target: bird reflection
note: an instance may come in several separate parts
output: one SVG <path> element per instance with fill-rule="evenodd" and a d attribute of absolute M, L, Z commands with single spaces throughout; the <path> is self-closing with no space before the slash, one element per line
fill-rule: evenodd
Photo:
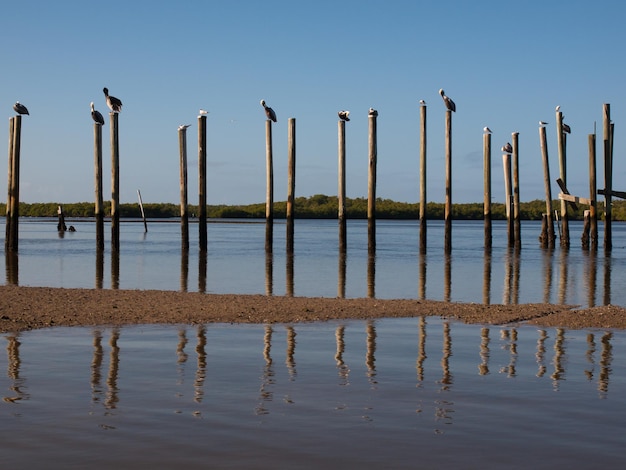
<path fill-rule="evenodd" d="M 341 325 L 342 326 L 338 326 L 335 332 L 336 342 L 336 352 L 335 356 L 336 364 L 340 380 L 339 385 L 344 386 L 349 385 L 349 374 L 350 370 L 343 360 L 343 354 L 345 350 L 345 342 L 344 338 L 345 332 L 345 326 Z"/>

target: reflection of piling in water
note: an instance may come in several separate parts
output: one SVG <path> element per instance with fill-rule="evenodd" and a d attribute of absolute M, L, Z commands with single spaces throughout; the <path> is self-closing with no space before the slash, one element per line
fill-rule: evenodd
<path fill-rule="evenodd" d="M 337 296 L 340 298 L 345 298 L 346 288 L 346 279 L 347 257 L 347 253 L 340 250 L 338 257 L 338 281 Z"/>
<path fill-rule="evenodd" d="M 198 254 L 198 292 L 202 293 L 206 292 L 207 268 L 207 254 L 206 250 L 200 250 Z"/>
<path fill-rule="evenodd" d="M 197 368 L 194 383 L 194 401 L 199 404 L 202 401 L 204 393 L 204 384 L 206 377 L 207 356 L 206 351 L 206 329 L 204 325 L 199 325 L 197 331 L 197 344 L 195 349 L 197 356 Z"/>
<path fill-rule="evenodd" d="M 443 374 L 440 383 L 442 386 L 441 390 L 449 390 L 452 383 L 452 375 L 450 371 L 449 364 L 449 360 L 452 355 L 452 348 L 451 331 L 449 322 L 445 322 L 443 326 L 443 344 L 441 364 Z"/>
<path fill-rule="evenodd" d="M 376 257 L 374 253 L 368 254 L 367 273 L 367 295 L 370 299 L 375 297 L 375 267 Z"/>
<path fill-rule="evenodd" d="M 264 415 L 269 413 L 269 411 L 264 404 L 273 400 L 273 393 L 270 386 L 274 383 L 274 372 L 272 366 L 271 349 L 271 345 L 273 330 L 270 325 L 265 325 L 264 344 L 264 348 L 263 355 L 265 360 L 265 364 L 261 380 L 260 393 L 260 402 L 255 409 L 256 415 Z"/>
<path fill-rule="evenodd" d="M 203 114 L 198 117 L 198 195 L 199 199 L 198 212 L 199 238 L 199 251 L 207 251 L 207 199 L 206 195 L 207 181 L 207 118 L 206 114 Z"/>
<path fill-rule="evenodd" d="M 376 329 L 374 324 L 372 321 L 368 321 L 366 326 L 367 336 L 366 365 L 368 370 L 367 374 L 370 382 L 373 386 L 378 382 L 375 380 L 376 374 L 375 358 L 376 344 Z"/>
<path fill-rule="evenodd" d="M 120 349 L 117 343 L 119 339 L 120 335 L 119 329 L 115 328 L 112 332 L 109 344 L 111 348 L 110 355 L 109 371 L 107 378 L 107 393 L 105 399 L 105 409 L 110 410 L 115 409 L 119 400 L 117 382 L 119 370 L 120 354 L 119 356 Z"/>
<path fill-rule="evenodd" d="M 268 297 L 273 295 L 273 251 L 266 251 L 265 262 L 265 293 Z"/>
<path fill-rule="evenodd" d="M 506 342 L 502 347 L 510 352 L 510 360 L 508 365 L 504 367 L 499 371 L 502 373 L 506 373 L 508 377 L 514 377 L 516 376 L 517 348 L 517 331 L 514 327 L 511 331 L 505 329 L 501 331 L 501 338 Z"/>
<path fill-rule="evenodd" d="M 95 403 L 100 402 L 102 393 L 101 382 L 101 370 L 103 359 L 102 334 L 101 331 L 97 329 L 93 331 L 93 357 L 91 365 L 91 376 L 92 402 Z"/>
<path fill-rule="evenodd" d="M 288 190 L 286 206 L 286 249 L 288 253 L 293 253 L 294 247 L 294 224 L 295 202 L 296 161 L 296 123 L 295 118 L 288 118 Z"/>
<path fill-rule="evenodd" d="M 345 350 L 345 326 L 341 325 L 337 327 L 335 332 L 336 342 L 336 351 L 335 358 L 339 376 L 341 380 L 340 385 L 348 385 L 349 372 L 349 368 L 345 363 L 343 359 L 343 354 Z"/>
<path fill-rule="evenodd" d="M 553 362 L 554 370 L 550 378 L 553 380 L 553 388 L 558 391 L 559 385 L 559 381 L 564 379 L 565 371 L 563 364 L 565 353 L 565 330 L 561 328 L 557 328 L 557 333 L 554 346 L 554 357 Z"/>
<path fill-rule="evenodd" d="M 588 333 L 586 337 L 587 345 L 588 345 L 586 355 L 587 361 L 589 364 L 589 368 L 584 371 L 587 380 L 591 381 L 593 378 L 595 366 L 594 358 L 594 354 L 596 350 L 595 338 L 593 333 Z"/>
<path fill-rule="evenodd" d="M 180 328 L 178 332 L 178 340 L 176 352 L 177 356 L 177 363 L 180 365 L 185 364 L 188 358 L 188 354 L 185 352 L 185 348 L 188 342 L 186 335 L 186 328 Z"/>
<path fill-rule="evenodd" d="M 271 344 L 273 332 L 273 328 L 269 325 L 265 325 L 264 344 L 264 348 L 263 355 L 267 365 L 269 365 L 273 362 L 271 356 Z"/>
<path fill-rule="evenodd" d="M 490 332 L 489 328 L 483 327 L 481 329 L 481 333 L 480 354 L 481 362 L 478 367 L 479 375 L 489 375 L 489 364 L 490 350 L 489 346 L 490 340 L 489 334 Z"/>
<path fill-rule="evenodd" d="M 426 299 L 426 278 L 427 272 L 426 253 L 419 253 L 419 270 L 418 293 L 418 299 L 422 300 Z"/>
<path fill-rule="evenodd" d="M 7 358 L 8 362 L 7 367 L 7 376 L 12 382 L 9 388 L 14 394 L 13 396 L 3 397 L 3 400 L 8 403 L 12 403 L 29 398 L 25 385 L 25 379 L 21 378 L 20 375 L 21 361 L 19 348 L 21 344 L 17 335 L 9 335 L 7 338 Z"/>
<path fill-rule="evenodd" d="M 602 347 L 600 365 L 600 371 L 598 383 L 598 389 L 601 393 L 602 398 L 606 397 L 606 393 L 608 392 L 609 380 L 611 369 L 612 357 L 613 359 L 611 342 L 612 336 L 612 332 L 606 332 L 601 338 Z"/>
<path fill-rule="evenodd" d="M 419 325 L 418 353 L 416 364 L 417 376 L 418 381 L 421 385 L 424 379 L 424 363 L 427 358 L 426 351 L 426 341 L 427 333 L 426 329 L 427 323 L 425 317 L 421 316 L 420 318 Z"/>
<path fill-rule="evenodd" d="M 484 252 L 483 265 L 483 304 L 488 305 L 490 304 L 491 288 L 492 266 L 492 256 L 490 248 L 485 248 Z"/>
<path fill-rule="evenodd" d="M 294 358 L 296 343 L 296 334 L 295 330 L 291 325 L 287 327 L 287 344 L 286 359 L 286 363 L 290 378 L 290 380 L 294 380 L 297 374 L 296 367 L 296 363 Z"/>
<path fill-rule="evenodd" d="M 543 377 L 546 371 L 545 360 L 545 353 L 546 351 L 545 342 L 548 337 L 546 330 L 539 330 L 539 337 L 537 341 L 537 347 L 535 356 L 538 367 L 537 377 Z"/>
<path fill-rule="evenodd" d="M 426 131 L 427 123 L 427 111 L 425 103 L 420 106 L 420 206 L 419 210 L 420 228 L 420 254 L 426 254 L 427 238 L 427 158 L 427 135 Z"/>

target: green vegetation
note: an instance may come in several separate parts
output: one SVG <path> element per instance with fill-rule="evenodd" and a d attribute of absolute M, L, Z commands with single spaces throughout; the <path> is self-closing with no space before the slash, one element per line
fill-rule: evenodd
<path fill-rule="evenodd" d="M 337 197 L 318 194 L 310 197 L 298 197 L 295 201 L 295 214 L 297 218 L 317 218 L 332 219 L 337 217 Z M 265 203 L 247 205 L 207 205 L 207 214 L 208 218 L 265 218 Z M 407 203 L 378 198 L 376 202 L 377 219 L 418 219 L 419 203 Z M 20 203 L 20 215 L 27 217 L 57 217 L 58 203 Z M 481 220 L 483 216 L 483 203 L 461 203 L 452 205 L 452 218 L 458 220 Z M 163 218 L 178 217 L 180 213 L 179 205 L 171 203 L 144 203 L 145 216 L 149 218 Z M 545 208 L 545 202 L 540 200 L 520 203 L 520 216 L 522 220 L 540 220 Z M 94 204 L 89 202 L 63 204 L 63 209 L 66 217 L 94 217 Z M 348 198 L 346 202 L 348 218 L 357 219 L 367 218 L 367 198 Z M 444 219 L 444 203 L 428 202 L 427 207 L 427 219 Z M 626 201 L 615 200 L 613 204 L 613 220 L 626 222 Z M 141 217 L 139 204 L 120 204 L 120 217 Z M 492 208 L 492 220 L 505 220 L 505 206 L 501 203 L 493 203 Z M 275 218 L 284 218 L 286 213 L 286 201 L 274 203 Z M 567 210 L 571 220 L 582 220 L 585 207 L 579 206 L 577 211 Z M 190 205 L 188 209 L 190 216 L 198 214 L 198 206 Z M 555 200 L 552 204 L 553 210 L 560 210 L 560 201 Z M 105 214 L 110 214 L 110 204 L 107 200 L 105 204 Z M 6 214 L 6 205 L 0 202 L 0 211 Z M 601 218 L 603 214 L 602 204 L 599 202 L 598 213 Z"/>

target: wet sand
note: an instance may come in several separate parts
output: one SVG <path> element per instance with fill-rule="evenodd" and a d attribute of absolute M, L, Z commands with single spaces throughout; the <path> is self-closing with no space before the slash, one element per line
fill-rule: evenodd
<path fill-rule="evenodd" d="M 255 295 L 230 295 L 167 291 L 74 289 L 35 287 L 0 286 L 0 332 L 13 332 L 58 326 L 119 326 L 135 324 L 262 323 L 288 323 L 320 321 L 335 319 L 365 319 L 430 316 L 440 316 L 477 324 L 508 324 L 529 323 L 541 326 L 562 327 L 572 329 L 597 328 L 626 329 L 626 308 L 611 305 L 591 308 L 564 305 L 546 304 L 490 305 L 407 299 L 394 300 L 365 298 L 353 299 L 297 297 Z"/>

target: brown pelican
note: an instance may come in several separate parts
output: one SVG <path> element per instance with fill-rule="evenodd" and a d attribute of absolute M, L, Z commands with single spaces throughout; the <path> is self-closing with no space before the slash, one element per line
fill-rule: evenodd
<path fill-rule="evenodd" d="M 179 132 L 180 130 L 184 130 L 188 128 L 189 127 L 191 126 L 189 125 L 180 125 L 178 128 Z"/>
<path fill-rule="evenodd" d="M 484 134 L 485 133 L 491 134 L 493 132 L 488 128 L 490 127 L 484 127 L 483 132 L 484 130 Z"/>
<path fill-rule="evenodd" d="M 265 102 L 266 101 L 261 99 L 260 104 L 264 107 L 266 115 L 268 119 L 274 122 L 277 122 L 277 118 L 276 114 L 272 108 L 267 106 Z"/>
<path fill-rule="evenodd" d="M 338 113 L 339 118 L 343 121 L 347 121 L 351 120 L 349 118 L 350 111 L 343 110 L 339 112 Z"/>
<path fill-rule="evenodd" d="M 91 116 L 95 123 L 97 123 L 101 125 L 104 125 L 104 119 L 102 115 L 99 111 L 95 110 L 93 101 L 90 104 L 91 112 Z"/>
<path fill-rule="evenodd" d="M 368 113 L 369 116 L 373 116 L 374 117 L 378 116 L 378 111 L 373 108 L 370 107 Z"/>
<path fill-rule="evenodd" d="M 29 113 L 26 107 L 18 101 L 13 105 L 14 112 L 15 111 L 21 115 L 29 115 Z"/>
<path fill-rule="evenodd" d="M 571 129 L 570 126 L 564 123 L 562 123 L 562 131 L 565 133 L 569 134 L 571 133 Z"/>
<path fill-rule="evenodd" d="M 505 153 L 509 153 L 509 154 L 513 152 L 513 150 L 511 144 L 507 142 L 501 149 L 501 151 Z"/>
<path fill-rule="evenodd" d="M 102 89 L 106 98 L 106 102 L 107 106 L 111 109 L 111 111 L 118 113 L 121 111 L 122 107 L 122 101 L 117 98 L 109 95 L 108 90 L 106 87 Z"/>
<path fill-rule="evenodd" d="M 453 112 L 457 111 L 456 110 L 456 107 L 454 102 L 449 97 L 445 95 L 444 89 L 440 89 L 439 92 L 442 98 L 447 109 Z"/>

